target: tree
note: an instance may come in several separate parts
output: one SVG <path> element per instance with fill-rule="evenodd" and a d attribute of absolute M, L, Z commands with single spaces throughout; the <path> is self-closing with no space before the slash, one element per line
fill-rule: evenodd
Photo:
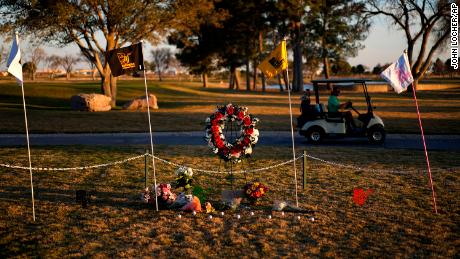
<path fill-rule="evenodd" d="M 446 65 L 442 62 L 440 58 L 437 58 L 433 65 L 432 70 L 433 74 L 442 75 L 447 72 Z"/>
<path fill-rule="evenodd" d="M 60 65 L 60 57 L 56 55 L 50 55 L 46 60 L 48 64 L 48 67 L 50 71 L 51 72 L 50 77 L 52 80 L 54 78 L 54 74 Z"/>
<path fill-rule="evenodd" d="M 217 61 L 216 54 L 211 50 L 206 48 L 203 44 L 204 42 L 197 45 L 184 47 L 180 53 L 176 54 L 177 59 L 183 64 L 188 67 L 191 74 L 201 75 L 202 78 L 203 88 L 207 88 L 208 78 L 211 72 L 217 69 Z"/>
<path fill-rule="evenodd" d="M 6 64 L 7 62 L 7 57 L 8 59 L 7 55 L 8 55 L 6 47 L 2 44 L 1 43 L 0 50 L 0 64 Z"/>
<path fill-rule="evenodd" d="M 64 56 L 59 58 L 59 62 L 66 72 L 66 79 L 69 80 L 71 75 L 71 73 L 73 70 L 74 65 L 81 60 L 80 58 L 72 56 L 73 55 L 66 55 Z"/>
<path fill-rule="evenodd" d="M 335 61 L 334 62 L 332 65 L 331 70 L 335 75 L 341 74 L 342 75 L 346 75 L 351 73 L 352 68 L 350 64 L 346 61 L 342 59 L 339 59 Z"/>
<path fill-rule="evenodd" d="M 81 59 L 77 57 L 70 55 L 66 55 L 62 57 L 54 55 L 53 55 L 48 58 L 49 66 L 54 70 L 58 68 L 58 67 L 62 67 L 65 70 L 66 74 L 66 79 L 69 80 L 75 64 L 81 61 Z"/>
<path fill-rule="evenodd" d="M 31 62 L 27 62 L 22 65 L 23 71 L 24 73 L 28 74 L 30 78 L 32 78 L 34 73 L 36 72 L 37 68 L 35 64 Z"/>
<path fill-rule="evenodd" d="M 368 8 L 366 12 L 373 15 L 382 15 L 388 18 L 396 27 L 404 32 L 407 44 L 407 52 L 412 73 L 414 80 L 412 86 L 416 88 L 420 80 L 430 66 L 434 54 L 444 46 L 450 34 L 450 1 L 445 0 L 371 0 L 368 3 Z M 420 45 L 419 53 L 415 53 L 415 46 Z M 409 86 L 408 91 L 412 90 Z"/>
<path fill-rule="evenodd" d="M 304 55 L 306 58 L 306 62 L 304 68 L 306 71 L 310 76 L 310 80 L 314 79 L 313 78 L 317 73 L 320 68 L 321 60 L 318 58 L 312 53 L 308 51 L 304 51 Z M 306 48 L 304 49 L 307 50 Z"/>
<path fill-rule="evenodd" d="M 201 7 L 193 9 L 197 12 L 193 15 L 196 19 L 189 21 L 186 19 L 182 19 L 184 22 L 176 30 L 172 31 L 168 38 L 168 43 L 175 45 L 179 51 L 175 55 L 182 65 L 187 66 L 191 74 L 196 74 L 202 76 L 203 87 L 207 87 L 207 78 L 210 73 L 217 69 L 217 52 L 219 47 L 215 35 L 212 33 L 223 25 L 220 23 L 228 17 L 227 11 L 220 8 L 215 8 L 213 2 L 209 1 L 195 1 L 195 4 Z"/>
<path fill-rule="evenodd" d="M 246 65 L 246 89 L 250 91 L 250 73 L 249 64 L 250 60 L 255 60 L 259 55 L 257 46 L 259 43 L 259 33 L 268 27 L 265 23 L 267 19 L 266 15 L 267 5 L 269 1 L 261 0 L 254 1 L 234 0 L 225 0 L 216 2 L 216 8 L 225 10 L 228 16 L 225 20 L 221 21 L 221 26 L 215 28 L 212 33 L 216 36 L 214 43 L 216 47 L 216 52 L 220 61 L 219 66 L 229 68 L 230 72 L 229 85 L 229 89 L 239 89 L 240 81 L 238 68 L 243 65 Z"/>
<path fill-rule="evenodd" d="M 143 39 L 155 44 L 163 34 L 170 29 L 181 25 L 183 19 L 194 20 L 193 12 L 196 8 L 196 1 L 188 0 L 167 1 L 163 0 L 73 0 L 49 1 L 21 0 L 16 1 L 6 0 L 0 0 L 0 12 L 4 18 L 0 20 L 0 28 L 4 31 L 9 28 L 19 28 L 47 41 L 63 45 L 75 43 L 87 59 L 94 63 L 101 76 L 101 90 L 103 94 L 112 98 L 112 106 L 115 106 L 117 91 L 116 77 L 111 76 L 110 68 L 106 60 L 101 60 L 110 50 L 138 42 Z M 205 0 L 201 0 L 198 2 L 208 2 Z"/>
<path fill-rule="evenodd" d="M 379 63 L 375 66 L 374 67 L 372 71 L 372 74 L 377 75 L 379 75 L 383 70 L 383 69 L 380 63 Z"/>
<path fill-rule="evenodd" d="M 376 75 L 380 75 L 381 73 L 382 72 L 391 65 L 391 63 L 387 63 L 383 65 L 382 65 L 379 63 L 373 68 L 372 73 L 372 74 Z"/>
<path fill-rule="evenodd" d="M 354 74 L 364 74 L 366 71 L 366 67 L 364 65 L 360 64 L 356 65 L 358 66 L 352 66 L 351 69 L 351 73 Z"/>
<path fill-rule="evenodd" d="M 343 0 L 323 0 L 313 2 L 311 6 L 311 11 L 305 18 L 305 25 L 307 29 L 305 35 L 306 48 L 310 50 L 315 57 L 321 59 L 323 64 L 323 70 L 325 78 L 330 78 L 331 68 L 331 61 L 337 61 L 344 58 L 356 56 L 357 52 L 363 46 L 359 43 L 366 38 L 370 25 L 364 11 L 365 6 L 362 2 Z"/>
<path fill-rule="evenodd" d="M 307 0 L 281 0 L 277 1 L 276 8 L 272 13 L 274 20 L 274 24 L 277 28 L 280 37 L 286 36 L 290 36 L 290 40 L 287 43 L 288 47 L 292 48 L 293 58 L 293 64 L 292 69 L 293 75 L 292 86 L 292 90 L 297 92 L 303 90 L 303 50 L 305 43 L 305 31 L 308 30 L 303 22 L 310 9 L 311 1 Z M 309 53 L 308 50 L 305 52 Z"/>
<path fill-rule="evenodd" d="M 31 73 L 31 76 L 32 80 L 35 80 L 36 76 L 36 71 L 39 65 L 42 61 L 46 60 L 47 56 L 45 52 L 42 48 L 38 47 L 36 47 L 32 50 L 31 54 L 32 53 L 30 57 L 31 63 L 35 65 L 35 71 L 34 69 Z"/>
<path fill-rule="evenodd" d="M 162 75 L 161 77 L 162 72 L 169 68 L 169 66 L 173 57 L 172 53 L 170 48 L 159 48 L 151 51 L 151 52 L 153 58 L 153 62 L 152 62 L 155 67 L 158 74 L 159 80 L 160 81 L 162 81 Z"/>

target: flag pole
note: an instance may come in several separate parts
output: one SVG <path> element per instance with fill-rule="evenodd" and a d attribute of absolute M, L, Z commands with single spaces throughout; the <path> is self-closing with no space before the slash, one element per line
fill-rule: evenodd
<path fill-rule="evenodd" d="M 296 205 L 298 208 L 298 195 L 297 178 L 296 163 L 295 146 L 294 135 L 293 124 L 292 107 L 291 94 L 292 88 L 290 84 L 289 79 L 288 61 L 286 60 L 287 65 L 286 68 L 286 83 L 288 86 L 289 109 L 290 115 L 291 136 L 292 144 L 293 164 L 294 169 L 295 183 L 295 195 Z M 282 40 L 285 41 L 285 45 L 286 43 L 286 37 Z"/>
<path fill-rule="evenodd" d="M 28 122 L 26 108 L 25 96 L 22 69 L 22 67 L 20 63 L 21 57 L 20 49 L 19 44 L 19 34 L 16 30 L 15 37 L 8 60 L 7 64 L 8 68 L 8 72 L 14 76 L 18 82 L 18 84 L 20 80 L 21 84 L 22 98 L 23 104 L 25 124 L 28 156 L 29 168 L 30 175 L 31 193 L 32 203 L 33 221 L 36 222 L 35 211 L 34 191 L 33 184 L 33 176 L 31 159 L 30 142 L 29 137 Z"/>
<path fill-rule="evenodd" d="M 156 191 L 157 182 L 156 181 L 156 174 L 155 159 L 153 145 L 153 138 L 151 120 L 149 99 L 147 82 L 146 78 L 145 65 L 144 58 L 143 61 L 143 68 L 144 80 L 145 90 L 147 105 L 148 115 L 149 131 L 150 139 L 150 143 L 152 158 L 153 176 L 154 180 L 155 202 L 156 210 L 158 213 L 158 197 Z M 141 41 L 142 50 L 143 48 L 143 42 Z"/>
<path fill-rule="evenodd" d="M 27 145 L 28 155 L 29 167 L 30 177 L 31 191 L 32 203 L 33 221 L 35 222 L 36 219 L 35 214 L 34 197 L 33 178 L 32 168 L 31 159 L 30 143 L 29 138 L 28 128 L 28 124 L 26 108 L 25 97 L 24 90 L 23 81 L 21 81 L 21 86 L 23 103 L 24 113 L 25 122 L 26 134 Z"/>
<path fill-rule="evenodd" d="M 438 213 L 437 208 L 436 200 L 436 196 L 433 184 L 432 176 L 431 171 L 429 159 L 426 144 L 425 138 L 420 113 L 418 103 L 416 95 L 416 89 L 412 83 L 412 85 L 413 95 L 416 106 L 419 124 L 421 132 L 424 149 L 426 160 L 428 171 L 429 179 L 432 192 L 432 196 L 434 209 L 436 214 Z"/>

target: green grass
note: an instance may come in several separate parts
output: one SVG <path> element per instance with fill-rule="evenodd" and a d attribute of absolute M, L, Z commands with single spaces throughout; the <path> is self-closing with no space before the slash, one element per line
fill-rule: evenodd
<path fill-rule="evenodd" d="M 287 93 L 232 91 L 217 83 L 206 89 L 202 88 L 199 83 L 172 81 L 162 82 L 148 81 L 150 91 L 157 96 L 160 109 L 153 111 L 152 122 L 154 131 L 182 131 L 203 130 L 204 120 L 212 113 L 216 106 L 231 102 L 248 107 L 251 114 L 255 115 L 261 119 L 260 130 L 289 130 L 289 113 Z M 100 86 L 98 82 L 91 81 L 49 82 L 26 82 L 25 87 L 26 99 L 30 131 L 51 133 L 56 132 L 144 132 L 148 130 L 146 112 L 132 112 L 122 111 L 120 107 L 131 99 L 144 94 L 143 80 L 119 81 L 117 108 L 109 112 L 95 113 L 70 111 L 70 97 L 78 93 L 86 93 L 99 92 Z M 460 88 L 455 89 L 417 92 L 425 131 L 429 134 L 458 134 L 460 125 Z M 371 93 L 373 105 L 377 107 L 376 113 L 383 118 L 387 131 L 391 133 L 419 133 L 418 121 L 412 94 Z M 13 81 L 1 81 L 0 86 L 0 116 L 3 120 L 0 126 L 0 133 L 23 133 L 24 129 L 21 90 Z M 347 93 L 343 90 L 341 100 L 351 100 L 360 111 L 365 110 L 365 102 L 362 93 Z M 300 94 L 293 94 L 293 108 L 294 116 L 299 116 Z M 321 102 L 327 103 L 328 92 L 323 92 Z"/>
<path fill-rule="evenodd" d="M 227 211 L 224 217 L 216 214 L 211 222 L 203 213 L 193 217 L 188 213 L 181 219 L 177 219 L 178 212 L 169 210 L 155 212 L 153 208 L 140 202 L 139 195 L 144 185 L 144 159 L 120 165 L 97 169 L 65 172 L 53 171 L 34 171 L 37 222 L 32 223 L 29 171 L 0 168 L 0 257 L 139 257 L 147 256 L 200 258 L 205 257 L 394 257 L 434 257 L 451 258 L 458 255 L 460 212 L 459 152 L 431 151 L 430 155 L 440 215 L 432 212 L 431 195 L 422 151 L 337 147 L 311 147 L 308 154 L 330 161 L 376 170 L 372 171 L 332 166 L 308 159 L 307 189 L 301 189 L 301 177 L 299 176 L 299 205 L 315 212 L 308 214 L 270 212 L 270 208 L 275 200 L 294 202 L 294 193 L 292 164 L 257 173 L 239 176 L 232 186 L 225 175 L 195 173 L 195 184 L 212 189 L 209 199 L 216 207 L 220 201 L 220 191 L 241 188 L 245 183 L 257 179 L 268 185 L 270 190 L 260 205 L 252 208 L 256 215 L 252 218 L 246 208 L 235 212 Z M 54 167 L 70 167 L 105 163 L 144 153 L 144 146 L 106 147 L 75 146 L 38 148 L 33 149 L 33 166 Z M 174 162 L 204 169 L 223 169 L 224 165 L 205 147 L 186 146 L 156 146 L 156 155 Z M 254 169 L 271 165 L 290 159 L 290 148 L 256 147 L 253 159 L 244 164 L 245 168 Z M 0 162 L 18 165 L 27 165 L 27 157 L 25 148 L 1 148 Z M 174 167 L 158 162 L 156 172 L 159 182 L 174 181 Z M 90 205 L 86 210 L 75 204 L 75 192 L 78 188 L 87 190 L 93 195 Z M 358 206 L 352 201 L 353 188 L 374 189 L 364 206 Z M 242 220 L 235 220 L 236 213 L 242 214 Z M 315 216 L 315 222 L 308 221 L 309 216 Z M 300 222 L 293 219 L 298 215 L 302 217 Z M 153 182 L 150 169 L 149 185 Z M 301 172 L 300 161 L 296 171 Z M 272 213 L 273 219 L 267 218 Z"/>

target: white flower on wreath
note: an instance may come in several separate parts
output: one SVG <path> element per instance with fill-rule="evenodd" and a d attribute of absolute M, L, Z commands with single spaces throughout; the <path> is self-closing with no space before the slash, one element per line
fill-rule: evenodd
<path fill-rule="evenodd" d="M 250 137 L 251 143 L 252 144 L 256 144 L 258 141 L 258 137 L 256 136 L 252 136 Z"/>
<path fill-rule="evenodd" d="M 249 146 L 244 150 L 244 154 L 252 154 L 252 148 L 253 147 Z"/>
<path fill-rule="evenodd" d="M 208 142 L 208 146 L 211 148 L 214 148 L 215 147 L 212 141 L 209 140 Z"/>

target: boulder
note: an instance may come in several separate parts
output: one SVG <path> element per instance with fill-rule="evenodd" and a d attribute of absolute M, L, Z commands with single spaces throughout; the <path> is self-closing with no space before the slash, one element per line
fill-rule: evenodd
<path fill-rule="evenodd" d="M 85 111 L 96 112 L 103 111 L 107 111 L 111 110 L 111 98 L 105 95 L 92 93 L 93 94 L 81 94 L 75 95 L 71 97 L 71 106 L 72 110 Z"/>
<path fill-rule="evenodd" d="M 134 99 L 125 104 L 124 104 L 122 108 L 126 110 L 138 110 L 147 109 L 147 100 L 146 96 L 142 96 Z M 156 96 L 152 94 L 149 94 L 149 105 L 151 109 L 158 109 L 157 100 Z"/>

